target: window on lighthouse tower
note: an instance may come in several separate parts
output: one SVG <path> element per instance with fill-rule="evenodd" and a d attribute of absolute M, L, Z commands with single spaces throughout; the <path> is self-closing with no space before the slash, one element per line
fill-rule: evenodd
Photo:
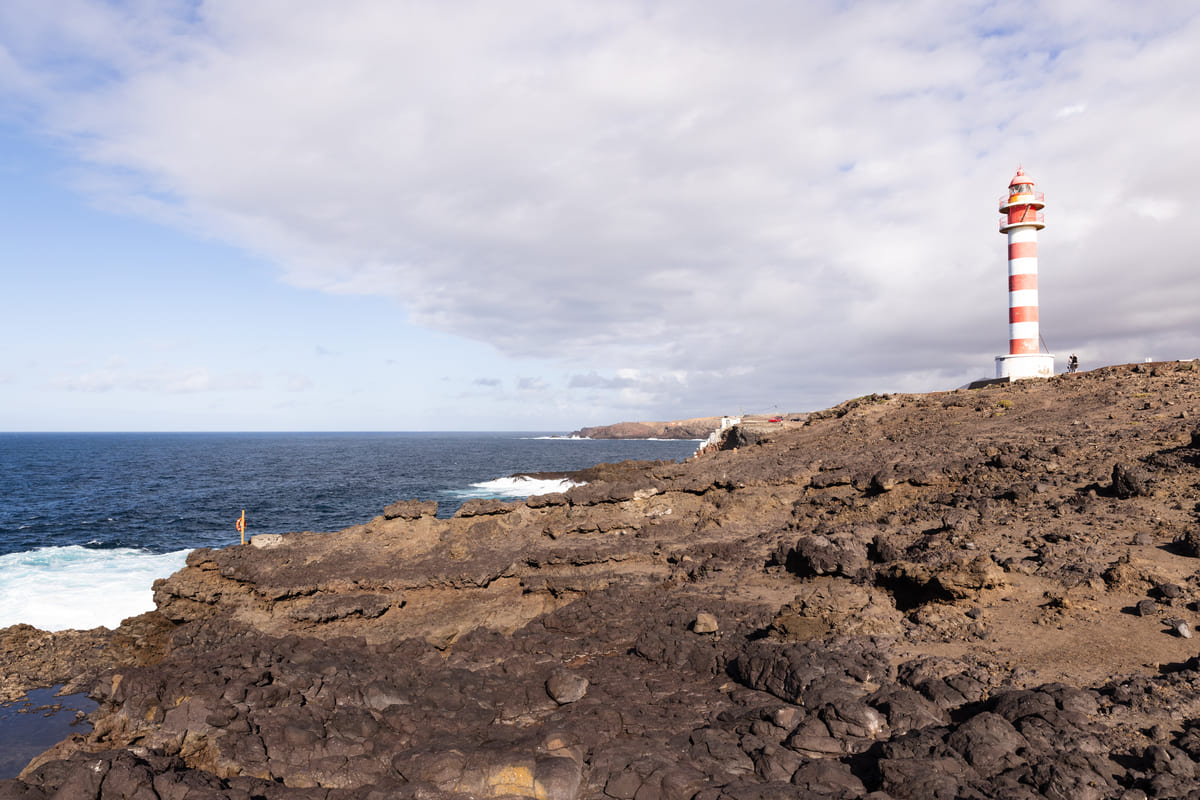
<path fill-rule="evenodd" d="M 1011 187 L 1010 196 L 1022 194 L 1032 194 L 1032 184 L 1017 184 Z"/>

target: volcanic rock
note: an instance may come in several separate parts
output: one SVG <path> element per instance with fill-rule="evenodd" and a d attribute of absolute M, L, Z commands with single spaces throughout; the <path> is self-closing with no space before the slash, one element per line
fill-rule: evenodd
<path fill-rule="evenodd" d="M 419 519 L 424 516 L 435 516 L 437 512 L 437 501 L 421 501 L 415 500 L 399 501 L 386 506 L 383 511 L 383 516 L 387 519 L 398 519 L 412 520 Z"/>
<path fill-rule="evenodd" d="M 555 702 L 561 705 L 578 701 L 585 696 L 589 681 L 583 677 L 565 670 L 558 670 L 547 681 L 546 686 L 548 692 Z"/>
<path fill-rule="evenodd" d="M 1149 494 L 1150 475 L 1145 470 L 1137 466 L 1118 463 L 1113 466 L 1112 475 L 1112 492 L 1119 498 L 1125 499 Z"/>

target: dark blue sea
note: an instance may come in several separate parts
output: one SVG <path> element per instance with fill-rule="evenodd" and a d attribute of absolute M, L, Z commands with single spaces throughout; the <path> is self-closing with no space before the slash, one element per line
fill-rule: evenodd
<path fill-rule="evenodd" d="M 522 473 L 573 471 L 604 462 L 687 458 L 699 444 L 694 441 L 573 439 L 550 434 L 502 433 L 174 433 L 0 434 L 0 628 L 23 621 L 48 630 L 118 625 L 121 619 L 152 608 L 151 583 L 181 568 L 190 549 L 239 543 L 235 522 L 245 509 L 247 534 L 335 530 L 370 520 L 395 500 L 437 500 L 440 516 L 449 517 L 467 498 L 482 497 L 518 498 L 565 488 L 561 482 L 511 478 Z"/>

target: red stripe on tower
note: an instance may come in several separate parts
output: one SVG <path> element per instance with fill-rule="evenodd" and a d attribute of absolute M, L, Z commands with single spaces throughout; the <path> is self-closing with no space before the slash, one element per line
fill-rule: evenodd
<path fill-rule="evenodd" d="M 1008 249 L 1008 259 L 1023 258 L 1037 258 L 1037 241 L 1030 242 L 1020 242 L 1010 243 Z"/>
<path fill-rule="evenodd" d="M 1009 276 L 1009 291 L 1033 290 L 1037 289 L 1037 274 L 1018 274 Z"/>

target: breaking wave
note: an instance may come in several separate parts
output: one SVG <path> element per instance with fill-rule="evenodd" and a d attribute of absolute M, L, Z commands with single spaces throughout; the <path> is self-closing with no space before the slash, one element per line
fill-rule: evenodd
<path fill-rule="evenodd" d="M 46 630 L 88 629 L 100 626 L 116 628 L 123 619 L 154 609 L 152 583 L 184 567 L 189 549 L 159 554 L 132 548 L 96 549 L 78 545 L 45 547 L 0 556 L 0 629 L 21 622 Z"/>
<path fill-rule="evenodd" d="M 566 436 L 564 435 L 544 435 L 542 436 L 519 437 L 524 440 L 543 440 L 566 441 L 593 441 L 592 437 L 584 437 L 573 435 Z"/>
<path fill-rule="evenodd" d="M 472 484 L 464 489 L 451 490 L 448 494 L 459 499 L 491 498 L 521 499 L 531 496 L 565 491 L 570 488 L 582 484 L 566 479 L 540 479 L 523 476 L 511 476 Z"/>

